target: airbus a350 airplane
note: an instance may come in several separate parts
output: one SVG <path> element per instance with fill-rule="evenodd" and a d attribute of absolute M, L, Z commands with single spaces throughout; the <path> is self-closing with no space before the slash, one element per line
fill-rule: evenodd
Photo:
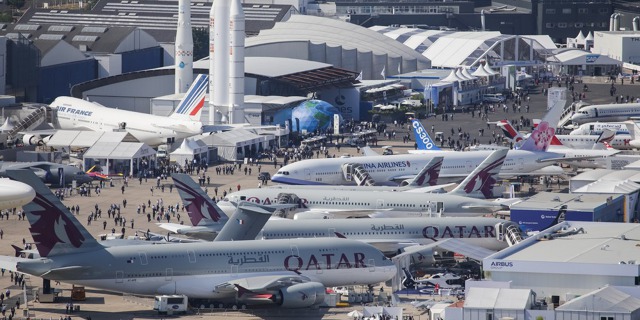
<path fill-rule="evenodd" d="M 625 121 L 632 117 L 640 117 L 640 103 L 622 103 L 618 104 L 593 105 L 584 107 L 580 109 L 571 117 L 571 121 L 575 123 L 582 124 L 587 122 L 598 121 L 608 122 L 615 121 Z"/>
<path fill-rule="evenodd" d="M 180 139 L 203 133 L 200 117 L 208 84 L 208 76 L 200 74 L 195 80 L 173 113 L 168 117 L 152 115 L 106 107 L 95 103 L 71 97 L 58 97 L 50 105 L 55 111 L 56 119 L 53 124 L 59 129 L 74 130 L 109 131 L 116 129 L 123 128 L 138 140 L 151 146 L 155 146 L 166 143 L 168 138 Z"/>
<path fill-rule="evenodd" d="M 246 201 L 262 204 L 282 203 L 284 199 L 299 206 L 302 211 L 295 214 L 295 219 L 308 219 L 345 217 L 354 216 L 365 216 L 375 214 L 379 216 L 401 216 L 407 212 L 412 216 L 421 216 L 430 211 L 434 214 L 441 211 L 446 216 L 478 216 L 505 208 L 501 203 L 478 198 L 488 198 L 492 196 L 492 189 L 497 180 L 496 177 L 505 158 L 508 150 L 496 150 L 491 153 L 464 181 L 453 190 L 447 193 L 441 194 L 361 190 L 339 190 L 305 188 L 293 189 L 269 188 L 247 189 L 230 194 L 217 204 L 227 213 L 235 211 L 234 203 Z"/>
<path fill-rule="evenodd" d="M 192 298 L 202 298 L 241 304 L 273 304 L 291 308 L 308 307 L 324 302 L 325 287 L 364 284 L 375 284 L 388 280 L 397 274 L 397 268 L 381 252 L 370 245 L 359 241 L 344 239 L 310 239 L 190 243 L 103 247 L 91 235 L 37 177 L 28 171 L 9 172 L 10 177 L 33 186 L 36 192 L 34 201 L 24 206 L 37 250 L 42 258 L 28 259 L 3 256 L 0 260 L 1 267 L 39 277 L 113 291 L 145 295 L 168 294 L 184 294 Z"/>
<path fill-rule="evenodd" d="M 336 237 L 354 239 L 369 243 L 389 255 L 394 255 L 401 251 L 419 252 L 424 245 L 433 244 L 444 247 L 446 240 L 449 245 L 459 242 L 463 245 L 491 250 L 499 250 L 521 240 L 519 229 L 515 223 L 499 219 L 479 217 L 459 218 L 391 218 L 369 219 L 327 219 L 311 221 L 283 219 L 269 220 L 256 238 L 261 239 L 271 239 Z M 222 211 L 187 174 L 172 174 L 173 179 L 189 190 L 180 193 L 192 222 L 222 215 Z M 181 234 L 191 235 L 190 227 L 196 232 L 196 236 L 203 232 L 203 228 L 183 226 Z M 211 232 L 218 230 L 220 226 L 213 226 L 209 223 Z"/>

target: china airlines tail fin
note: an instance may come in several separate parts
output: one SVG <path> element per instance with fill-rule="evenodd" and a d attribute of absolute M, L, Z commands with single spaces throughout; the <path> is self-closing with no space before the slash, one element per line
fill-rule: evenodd
<path fill-rule="evenodd" d="M 493 186 L 497 181 L 497 176 L 506 158 L 509 149 L 500 149 L 493 152 L 470 174 L 453 190 L 448 193 L 450 194 L 478 198 L 490 198 L 492 195 L 492 190 Z"/>
<path fill-rule="evenodd" d="M 546 115 L 529 136 L 529 137 L 525 139 L 520 150 L 533 151 L 547 151 L 548 147 L 555 135 L 555 131 L 567 100 L 561 99 L 555 102 L 548 111 Z"/>
<path fill-rule="evenodd" d="M 10 178 L 30 185 L 35 190 L 36 195 L 33 201 L 23 207 L 30 225 L 30 231 L 37 249 L 41 257 L 46 257 L 97 250 L 103 248 L 51 191 L 31 170 L 8 170 L 6 175 Z"/>
<path fill-rule="evenodd" d="M 420 121 L 416 119 L 412 119 L 412 125 L 414 132 L 415 139 L 419 150 L 426 150 L 437 151 L 441 150 L 430 137 Z"/>
<path fill-rule="evenodd" d="M 224 213 L 195 182 L 189 175 L 176 173 L 171 175 L 175 185 L 186 209 L 189 217 L 193 226 L 215 225 L 216 224 L 223 225 L 228 221 L 228 217 Z"/>
<path fill-rule="evenodd" d="M 200 116 L 204 105 L 205 97 L 208 86 L 208 75 L 200 74 L 196 78 L 192 85 L 189 88 L 173 113 L 168 117 L 178 120 L 200 121 Z"/>
<path fill-rule="evenodd" d="M 444 157 L 441 156 L 437 157 L 433 157 L 418 174 L 407 186 L 419 188 L 419 187 L 432 186 L 436 185 L 440 172 Z"/>

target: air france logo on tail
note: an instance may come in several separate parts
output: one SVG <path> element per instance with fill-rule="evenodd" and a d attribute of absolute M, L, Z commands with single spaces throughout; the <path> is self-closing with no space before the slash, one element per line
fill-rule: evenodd
<path fill-rule="evenodd" d="M 479 191 L 487 198 L 492 197 L 492 187 L 497 181 L 494 177 L 495 172 L 491 172 L 501 167 L 506 157 L 507 156 L 502 156 L 497 160 L 493 162 L 477 173 L 475 177 L 464 187 L 464 191 L 468 194 Z"/>
<path fill-rule="evenodd" d="M 193 189 L 186 183 L 174 177 L 174 183 L 181 194 L 182 192 L 182 198 L 192 223 L 194 226 L 198 226 L 204 219 L 209 219 L 217 223 L 221 219 L 221 215 L 211 202 L 201 196 L 198 191 Z M 205 222 L 202 224 L 206 224 L 206 220 Z"/>
<path fill-rule="evenodd" d="M 198 76 L 185 95 L 185 96 L 178 106 L 175 112 L 177 114 L 181 114 L 190 116 L 194 116 L 198 114 L 204 105 L 206 91 L 208 86 L 208 76 L 203 74 L 198 75 Z"/>
<path fill-rule="evenodd" d="M 33 237 L 37 248 L 40 255 L 44 257 L 48 256 L 51 251 L 58 243 L 69 244 L 76 248 L 82 246 L 86 239 L 73 223 L 56 205 L 52 203 L 41 194 L 37 193 L 33 201 L 29 206 L 34 205 L 40 208 L 36 208 L 25 209 L 29 214 L 36 217 L 37 221 L 33 222 L 30 228 Z"/>
<path fill-rule="evenodd" d="M 413 118 L 412 125 L 414 129 L 414 133 L 417 145 L 419 150 L 442 150 L 436 146 L 434 142 L 430 137 L 425 129 L 419 120 Z"/>

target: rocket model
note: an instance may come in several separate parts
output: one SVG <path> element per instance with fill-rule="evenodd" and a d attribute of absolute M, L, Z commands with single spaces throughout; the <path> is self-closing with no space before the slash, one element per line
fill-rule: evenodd
<path fill-rule="evenodd" d="M 245 18 L 240 0 L 232 0 L 230 14 L 230 30 L 229 73 L 228 79 L 229 83 L 228 99 L 229 105 L 229 124 L 244 123 L 244 111 L 243 107 L 244 101 L 244 77 L 245 73 L 244 60 L 245 34 Z"/>
<path fill-rule="evenodd" d="M 175 93 L 185 93 L 193 81 L 193 45 L 192 30 L 190 21 L 191 17 L 190 10 L 190 0 L 179 0 L 179 8 L 177 29 L 175 45 Z"/>
<path fill-rule="evenodd" d="M 220 116 L 219 120 L 214 118 L 214 123 L 227 122 L 229 107 L 228 86 L 229 64 L 228 57 L 229 49 L 229 38 L 230 36 L 228 27 L 230 22 L 230 0 L 215 0 L 212 9 L 213 17 L 210 13 L 210 18 L 213 22 L 213 26 L 210 30 L 210 39 L 214 44 L 210 47 L 210 55 L 212 50 L 213 51 L 210 57 L 210 74 L 210 79 L 213 79 L 210 88 L 210 108 L 212 104 L 212 110 L 216 118 Z M 213 39 L 211 36 L 213 31 Z"/>
<path fill-rule="evenodd" d="M 210 16 L 210 77 L 211 81 L 209 86 L 210 98 L 210 124 L 227 123 L 231 124 L 244 122 L 244 51 L 245 29 L 245 18 L 240 0 L 214 0 Z"/>

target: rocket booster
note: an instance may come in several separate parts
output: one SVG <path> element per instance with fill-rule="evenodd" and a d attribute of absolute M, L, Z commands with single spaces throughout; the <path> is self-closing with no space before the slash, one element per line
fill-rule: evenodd
<path fill-rule="evenodd" d="M 244 123 L 244 84 L 245 68 L 244 64 L 245 30 L 245 18 L 241 2 L 240 0 L 232 0 L 230 14 L 230 36 L 229 55 L 228 59 L 229 65 L 229 75 L 228 79 L 229 87 L 228 99 L 229 107 L 229 124 L 240 123 Z"/>
<path fill-rule="evenodd" d="M 229 13 L 230 11 L 229 0 L 215 0 L 210 15 L 210 73 L 214 72 L 209 78 L 214 80 L 210 84 L 210 100 L 213 104 L 213 110 L 209 111 L 217 118 L 221 115 L 227 115 L 229 108 L 228 86 L 229 68 L 228 56 L 229 48 L 229 32 L 228 28 L 230 21 Z M 214 119 L 214 123 L 220 123 L 221 119 Z"/>
<path fill-rule="evenodd" d="M 175 93 L 182 93 L 186 92 L 193 81 L 193 43 L 191 23 L 190 4 L 190 0 L 179 0 L 179 6 L 178 21 L 176 33 L 175 50 Z"/>

